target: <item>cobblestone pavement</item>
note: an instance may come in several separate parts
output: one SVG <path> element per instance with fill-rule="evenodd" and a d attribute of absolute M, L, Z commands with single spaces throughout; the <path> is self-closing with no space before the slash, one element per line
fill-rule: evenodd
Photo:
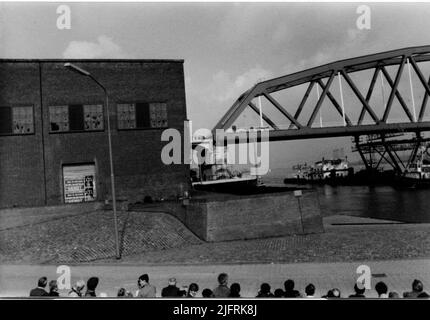
<path fill-rule="evenodd" d="M 332 262 L 344 262 L 349 261 L 403 259 L 426 258 L 430 257 L 430 229 L 428 225 L 389 225 L 387 226 L 362 226 L 329 228 L 325 233 L 319 234 L 302 235 L 263 239 L 232 241 L 216 243 L 205 243 L 178 248 L 150 252 L 124 257 L 123 263 L 160 264 L 187 264 L 260 263 Z"/>
<path fill-rule="evenodd" d="M 122 253 L 121 263 L 158 264 L 212 264 L 257 263 L 340 262 L 367 260 L 411 259 L 430 257 L 430 231 L 429 224 L 403 224 L 357 225 L 357 217 L 352 225 L 345 225 L 345 217 L 342 225 L 325 225 L 326 233 L 261 239 L 230 241 L 215 243 L 207 243 L 199 239 L 174 217 L 165 213 L 135 212 L 119 212 L 119 225 Z M 115 258 L 112 215 L 111 211 L 98 211 L 91 213 L 65 217 L 0 231 L 0 262 L 5 263 L 78 263 L 83 262 L 118 263 Z M 332 222 L 336 220 L 326 218 Z"/>
<path fill-rule="evenodd" d="M 358 277 L 357 267 L 364 264 L 369 266 L 372 276 L 370 284 L 371 290 L 366 291 L 366 297 L 376 297 L 374 286 L 379 281 L 383 281 L 388 285 L 389 291 L 395 291 L 401 295 L 405 291 L 410 291 L 413 279 L 419 279 L 423 281 L 425 291 L 430 292 L 430 259 L 420 259 L 418 260 L 360 261 L 349 263 L 304 263 L 282 264 L 249 264 L 207 265 L 178 265 L 172 266 L 162 265 L 152 266 L 111 264 L 107 265 L 80 265 L 71 266 L 71 272 L 72 284 L 81 279 L 87 279 L 91 276 L 98 276 L 100 280 L 97 290 L 99 294 L 103 292 L 110 296 L 115 296 L 118 289 L 122 287 L 135 292 L 137 278 L 144 273 L 148 273 L 152 284 L 157 287 L 157 296 L 160 296 L 161 289 L 167 285 L 167 279 L 173 276 L 177 278 L 178 286 L 188 285 L 194 281 L 200 286 L 198 297 L 201 297 L 201 291 L 205 288 L 213 289 L 216 285 L 217 275 L 222 272 L 228 273 L 230 284 L 236 282 L 240 283 L 242 297 L 255 297 L 261 283 L 266 282 L 270 284 L 273 292 L 276 288 L 282 288 L 285 280 L 290 278 L 295 281 L 296 289 L 303 293 L 305 286 L 309 283 L 313 283 L 316 288 L 316 297 L 320 297 L 332 288 L 339 288 L 344 298 L 353 292 L 353 286 Z M 41 276 L 45 276 L 49 279 L 55 279 L 59 276 L 56 265 L 0 265 L 0 296 L 27 296 L 30 290 L 36 286 L 37 279 Z M 66 296 L 68 291 L 63 289 L 59 295 Z"/>
<path fill-rule="evenodd" d="M 97 211 L 90 213 L 63 217 L 0 231 L 0 261 L 5 262 L 35 263 L 60 262 L 87 262 L 104 258 L 115 257 L 115 248 L 112 212 L 108 211 Z M 126 256 L 147 251 L 169 249 L 201 243 L 200 239 L 190 232 L 187 228 L 171 215 L 159 213 L 118 212 L 118 227 L 120 238 L 122 255 Z"/>

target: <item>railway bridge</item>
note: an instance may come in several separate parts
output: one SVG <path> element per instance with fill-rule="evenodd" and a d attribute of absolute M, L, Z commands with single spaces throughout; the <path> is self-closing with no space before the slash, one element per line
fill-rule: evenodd
<path fill-rule="evenodd" d="M 430 93 L 430 45 L 400 49 L 338 61 L 276 78 L 259 82 L 240 96 L 216 125 L 213 130 L 214 138 L 218 129 L 225 130 L 224 143 L 237 143 L 249 138 L 249 130 L 236 131 L 236 123 L 242 114 L 252 109 L 260 118 L 260 127 L 266 127 L 269 132 L 269 141 L 281 141 L 350 136 L 355 139 L 357 150 L 366 164 L 367 162 L 359 141 L 361 136 L 376 135 L 380 137 L 384 152 L 393 162 L 397 163 L 395 150 L 390 143 L 386 143 L 385 137 L 391 134 L 408 133 L 413 134 L 410 161 L 414 160 L 418 147 L 422 142 L 422 133 L 430 130 L 430 114 L 428 104 Z M 293 99 L 289 98 L 282 100 L 282 93 L 292 92 Z M 395 170 L 401 170 L 400 166 L 394 164 Z M 327 120 L 338 120 L 334 125 Z M 261 130 L 257 134 L 261 140 Z"/>

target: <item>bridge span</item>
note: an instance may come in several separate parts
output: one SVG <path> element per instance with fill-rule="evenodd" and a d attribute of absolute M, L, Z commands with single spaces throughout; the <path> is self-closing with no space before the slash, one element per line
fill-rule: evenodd
<path fill-rule="evenodd" d="M 213 134 L 215 138 L 217 129 L 227 130 L 225 137 L 228 143 L 237 143 L 247 136 L 247 132 L 235 132 L 235 122 L 244 111 L 250 109 L 257 113 L 269 129 L 269 141 L 276 141 L 348 136 L 359 137 L 359 135 L 401 133 L 411 132 L 418 135 L 422 132 L 430 130 L 430 122 L 427 116 L 428 110 L 427 106 L 430 94 L 430 75 L 424 72 L 423 64 L 430 61 L 430 45 L 406 48 L 338 61 L 280 77 L 260 82 L 242 94 L 219 121 L 213 129 Z M 307 87 L 297 105 L 293 106 L 289 103 L 287 108 L 273 96 L 277 93 L 292 89 L 302 84 Z M 328 126 L 320 124 L 316 120 L 323 103 L 341 118 L 343 125 Z M 383 103 L 373 103 L 371 99 L 375 92 L 375 86 L 379 76 L 383 86 L 384 80 L 389 90 Z M 262 98 L 266 100 L 281 116 L 272 117 L 261 110 L 254 100 Z M 361 71 L 366 71 L 371 76 L 366 80 L 367 92 L 362 92 L 352 75 Z M 342 82 L 359 102 L 359 109 L 350 107 L 349 102 L 344 100 Z M 403 113 L 403 120 L 392 121 L 389 117 L 392 113 L 393 105 L 396 100 L 399 104 Z M 402 77 L 410 82 L 410 95 L 406 96 L 399 88 Z M 314 101 L 310 101 L 309 97 L 315 88 L 319 97 Z M 414 100 L 414 89 L 416 94 L 420 89 L 423 93 L 421 99 Z M 334 95 L 335 78 L 339 84 L 338 95 Z M 418 87 L 413 88 L 412 81 L 412 75 L 417 79 Z M 394 78 L 390 73 L 388 68 L 396 68 Z M 286 121 L 287 125 L 279 125 L 280 121 Z M 303 111 L 306 104 L 307 116 Z"/>

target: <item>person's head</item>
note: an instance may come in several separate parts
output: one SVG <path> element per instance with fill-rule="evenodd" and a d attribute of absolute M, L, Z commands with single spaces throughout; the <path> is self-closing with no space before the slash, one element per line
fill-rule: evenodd
<path fill-rule="evenodd" d="M 196 296 L 199 289 L 198 285 L 195 283 L 191 283 L 188 290 L 188 296 L 190 297 L 194 297 Z"/>
<path fill-rule="evenodd" d="M 149 278 L 148 274 L 145 274 L 141 275 L 138 279 L 138 287 L 142 288 L 144 286 L 149 283 Z"/>
<path fill-rule="evenodd" d="M 38 287 L 45 288 L 47 284 L 47 277 L 42 277 L 38 279 Z"/>
<path fill-rule="evenodd" d="M 363 295 L 365 292 L 365 288 L 364 286 L 360 286 L 362 287 L 360 288 L 357 283 L 355 283 L 354 288 L 354 290 L 356 294 Z"/>
<path fill-rule="evenodd" d="M 202 292 L 202 296 L 205 298 L 209 298 L 213 297 L 213 293 L 211 289 L 206 288 L 206 290 L 205 288 Z"/>
<path fill-rule="evenodd" d="M 331 291 L 332 297 L 336 298 L 340 298 L 341 297 L 341 293 L 339 289 L 337 288 L 333 288 Z"/>
<path fill-rule="evenodd" d="M 307 296 L 313 296 L 315 293 L 315 286 L 312 284 L 308 284 L 305 289 L 305 292 Z"/>
<path fill-rule="evenodd" d="M 97 277 L 92 277 L 88 279 L 87 284 L 87 290 L 95 291 L 96 287 L 97 287 L 99 280 L 99 278 Z"/>
<path fill-rule="evenodd" d="M 332 290 L 328 290 L 325 296 L 322 297 L 324 298 L 333 298 L 334 296 Z"/>
<path fill-rule="evenodd" d="M 278 297 L 283 297 L 284 295 L 284 291 L 281 289 L 279 288 L 274 291 L 274 296 L 280 298 Z"/>
<path fill-rule="evenodd" d="M 382 281 L 378 282 L 375 286 L 375 289 L 378 294 L 378 296 L 381 296 L 383 294 L 387 294 L 388 292 L 388 288 L 386 284 L 383 282 Z"/>
<path fill-rule="evenodd" d="M 294 290 L 294 288 L 295 284 L 293 280 L 289 279 L 285 281 L 284 284 L 285 291 L 290 291 Z"/>
<path fill-rule="evenodd" d="M 230 286 L 230 290 L 231 294 L 239 294 L 241 289 L 240 284 L 238 283 L 234 283 Z"/>
<path fill-rule="evenodd" d="M 83 280 L 79 280 L 78 282 L 77 280 L 76 286 L 76 290 L 78 291 L 82 291 L 84 289 L 85 285 L 85 281 Z"/>
<path fill-rule="evenodd" d="M 260 287 L 260 293 L 265 294 L 271 293 L 270 292 L 271 288 L 269 284 L 267 283 L 262 283 Z"/>
<path fill-rule="evenodd" d="M 176 278 L 173 277 L 169 279 L 168 282 L 169 286 L 176 286 Z"/>
<path fill-rule="evenodd" d="M 221 285 L 227 285 L 228 281 L 228 275 L 225 273 L 221 273 L 220 275 L 219 273 L 218 279 L 218 283 Z"/>
<path fill-rule="evenodd" d="M 56 280 L 51 280 L 49 283 L 49 289 L 51 292 L 54 291 L 58 291 L 58 287 L 57 282 Z"/>
<path fill-rule="evenodd" d="M 389 298 L 400 298 L 399 294 L 398 293 L 393 291 L 394 292 L 389 292 Z"/>
<path fill-rule="evenodd" d="M 122 297 L 126 296 L 126 292 L 125 288 L 121 288 L 118 290 L 117 297 Z"/>
<path fill-rule="evenodd" d="M 412 284 L 412 290 L 415 292 L 422 292 L 423 290 L 423 283 L 419 280 L 415 279 Z"/>

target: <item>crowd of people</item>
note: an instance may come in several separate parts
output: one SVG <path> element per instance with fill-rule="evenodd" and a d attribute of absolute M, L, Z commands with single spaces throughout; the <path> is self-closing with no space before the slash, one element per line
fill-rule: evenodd
<path fill-rule="evenodd" d="M 258 298 L 360 298 L 366 298 L 366 290 L 364 286 L 355 284 L 353 293 L 348 295 L 342 295 L 341 291 L 337 288 L 330 289 L 325 295 L 318 297 L 315 294 L 316 290 L 315 286 L 311 283 L 306 286 L 304 292 L 302 293 L 295 289 L 295 284 L 293 280 L 289 279 L 284 282 L 283 288 L 277 288 L 272 292 L 271 286 L 267 283 L 262 283 L 255 297 Z M 225 272 L 218 275 L 218 284 L 214 289 L 206 288 L 201 291 L 202 298 L 241 298 L 241 287 L 239 283 L 232 283 L 229 287 L 228 276 Z M 161 290 L 161 297 L 172 298 L 192 298 L 197 297 L 200 289 L 198 283 L 192 283 L 188 286 L 178 288 L 176 278 L 170 278 L 166 287 Z M 117 293 L 116 297 L 134 298 L 156 298 L 156 287 L 150 283 L 148 274 L 142 274 L 137 281 L 137 290 L 134 294 L 124 288 L 120 288 Z M 99 282 L 99 277 L 91 277 L 85 282 L 81 279 L 71 289 L 68 293 L 67 297 L 108 297 L 105 293 L 96 294 L 96 290 Z M 38 286 L 30 291 L 30 296 L 45 296 L 60 297 L 56 279 L 48 282 L 46 277 L 41 277 L 38 281 Z M 423 283 L 419 280 L 415 279 L 412 283 L 412 290 L 405 292 L 401 295 L 405 298 L 428 298 L 430 297 L 424 290 Z M 388 287 L 383 281 L 377 282 L 374 288 L 379 298 L 400 298 L 400 295 L 394 291 L 389 291 Z M 46 291 L 47 285 L 49 289 Z"/>

